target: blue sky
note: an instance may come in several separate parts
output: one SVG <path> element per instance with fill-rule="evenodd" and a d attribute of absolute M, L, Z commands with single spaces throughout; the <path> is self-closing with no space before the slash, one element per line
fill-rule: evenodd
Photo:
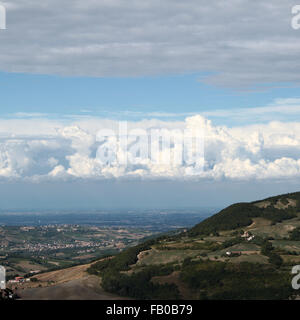
<path fill-rule="evenodd" d="M 12 0 L 2 2 L 7 10 L 7 28 L 0 31 L 0 206 L 5 208 L 144 207 L 181 207 L 222 206 L 238 201 L 247 201 L 279 193 L 297 191 L 300 175 L 300 32 L 291 27 L 293 0 L 251 1 L 234 0 L 222 1 L 133 0 L 86 1 L 49 0 Z M 99 140 L 99 130 L 119 128 L 119 120 L 126 121 L 130 130 L 137 129 L 148 133 L 154 128 L 178 131 L 204 129 L 204 155 L 189 163 L 152 164 L 150 157 L 128 148 L 120 155 L 134 160 L 126 166 L 118 161 L 107 163 L 96 158 L 100 147 L 104 146 L 113 154 L 115 139 L 113 133 Z M 179 150 L 174 147 L 152 152 L 157 159 L 163 159 L 171 149 L 173 156 Z M 148 145 L 146 139 L 141 147 Z"/>
<path fill-rule="evenodd" d="M 206 84 L 201 81 L 201 75 L 195 74 L 150 77 L 126 78 L 65 77 L 61 76 L 9 73 L 0 72 L 0 82 L 1 108 L 0 113 L 1 117 L 11 117 L 18 113 L 43 113 L 50 117 L 58 117 L 62 115 L 84 115 L 99 116 L 118 119 L 125 119 L 129 117 L 133 120 L 152 117 L 146 113 L 162 113 L 178 114 L 178 118 L 183 118 L 182 113 L 197 113 L 221 109 L 232 109 L 264 107 L 272 103 L 277 98 L 300 98 L 299 87 L 278 88 L 250 91 L 240 91 Z M 230 125 L 230 119 L 227 119 L 226 124 Z"/>

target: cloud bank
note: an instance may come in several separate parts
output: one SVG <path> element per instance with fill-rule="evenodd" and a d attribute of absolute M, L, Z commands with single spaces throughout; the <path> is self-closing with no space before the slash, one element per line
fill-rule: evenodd
<path fill-rule="evenodd" d="M 71 1 L 61 0 L 42 1 L 26 0 L 1 1 L 7 7 L 7 30 L 0 31 L 0 71 L 53 74 L 72 76 L 124 77 L 201 72 L 205 74 L 201 80 L 211 84 L 240 88 L 263 84 L 262 90 L 270 86 L 295 83 L 299 85 L 300 75 L 300 56 L 299 33 L 291 28 L 292 8 L 295 4 L 293 0 L 251 1 L 240 0 L 212 1 L 192 0 L 188 1 L 170 0 L 100 0 Z"/>
<path fill-rule="evenodd" d="M 148 130 L 156 128 L 164 128 L 172 130 L 183 130 L 187 128 L 202 128 L 204 132 L 204 166 L 202 171 L 196 163 L 173 163 L 166 165 L 152 163 L 147 155 L 140 154 L 136 157 L 136 150 L 132 147 L 136 141 L 130 141 L 130 148 L 126 152 L 125 156 L 136 160 L 126 165 L 118 163 L 100 163 L 97 159 L 97 151 L 101 142 L 97 137 L 97 131 L 104 129 L 118 131 L 119 123 L 115 120 L 87 117 L 66 120 L 39 118 L 0 119 L 0 179 L 6 181 L 58 181 L 115 179 L 126 180 L 145 179 L 192 180 L 254 180 L 287 179 L 300 177 L 300 122 L 275 122 L 232 127 L 214 125 L 211 121 L 200 115 L 194 115 L 182 121 L 165 121 L 154 119 L 135 122 L 128 122 L 128 130 L 137 129 Z M 163 155 L 165 151 L 163 145 L 158 156 Z M 112 142 L 114 137 L 107 136 L 108 143 Z"/>

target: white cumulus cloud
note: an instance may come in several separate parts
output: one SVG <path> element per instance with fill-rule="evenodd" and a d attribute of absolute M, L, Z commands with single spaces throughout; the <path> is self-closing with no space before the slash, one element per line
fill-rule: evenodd
<path fill-rule="evenodd" d="M 163 121 L 154 119 L 127 123 L 127 135 L 117 136 L 119 125 L 117 121 L 98 118 L 88 118 L 66 121 L 41 119 L 40 126 L 35 118 L 0 120 L 2 126 L 0 132 L 0 179 L 42 181 L 82 179 L 92 180 L 103 179 L 160 179 L 199 180 L 204 179 L 217 180 L 224 179 L 247 180 L 286 179 L 300 177 L 300 122 L 278 122 L 231 127 L 214 125 L 212 121 L 200 115 L 194 115 L 182 121 Z M 182 151 L 180 141 L 182 130 L 194 130 L 203 129 L 204 137 L 204 160 L 200 154 L 191 162 L 180 157 Z M 168 144 L 160 142 L 159 147 L 154 148 L 148 138 L 148 134 L 157 129 L 171 130 L 172 134 Z M 98 131 L 106 129 L 106 135 L 99 137 Z M 124 148 L 122 142 L 124 138 L 128 139 L 128 146 Z M 137 131 L 141 136 L 136 136 Z"/>

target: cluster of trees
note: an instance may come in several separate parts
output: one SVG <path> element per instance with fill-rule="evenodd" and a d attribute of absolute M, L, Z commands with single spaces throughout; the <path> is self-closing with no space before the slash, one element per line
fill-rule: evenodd
<path fill-rule="evenodd" d="M 239 204 L 235 204 L 229 207 L 222 210 L 217 214 L 213 216 L 208 218 L 197 225 L 189 231 L 190 236 L 195 236 L 203 234 L 209 235 L 217 232 L 223 230 L 230 230 L 250 225 L 252 222 L 251 218 L 257 215 L 256 207 L 252 206 L 251 204 L 245 203 L 241 203 Z"/>
<path fill-rule="evenodd" d="M 214 261 L 193 261 L 187 258 L 182 267 L 181 280 L 188 285 L 199 299 L 288 299 L 293 293 L 290 283 L 289 274 L 280 272 L 272 266 L 256 264 L 245 262 L 238 264 L 226 263 Z"/>
<path fill-rule="evenodd" d="M 149 266 L 130 274 L 123 273 L 131 268 L 129 267 L 138 261 L 138 254 L 143 251 L 150 249 L 152 245 L 156 243 L 157 240 L 149 240 L 149 241 L 134 247 L 128 249 L 122 252 L 115 257 L 94 263 L 88 270 L 89 273 L 101 276 L 103 290 L 123 296 L 131 297 L 137 299 L 178 299 L 180 296 L 176 285 L 170 284 L 156 284 L 151 281 L 152 277 L 157 276 L 168 275 L 174 271 L 173 265 L 155 266 Z"/>
<path fill-rule="evenodd" d="M 156 299 L 160 300 L 173 299 L 179 299 L 180 295 L 176 285 L 172 284 L 158 284 L 151 281 L 152 277 L 156 276 L 160 276 L 167 275 L 173 272 L 173 268 L 166 266 L 148 266 L 148 267 L 133 273 L 129 275 L 129 274 L 120 273 L 112 270 L 106 270 L 101 273 L 102 279 L 102 286 L 104 290 L 123 296 L 131 297 L 137 299 Z"/>
<path fill-rule="evenodd" d="M 296 228 L 290 232 L 289 239 L 290 240 L 295 241 L 299 241 L 300 239 L 300 227 L 298 227 Z"/>
<path fill-rule="evenodd" d="M 272 221 L 274 223 L 283 222 L 281 221 L 291 219 L 295 217 L 296 217 L 297 210 L 294 208 L 278 209 L 271 206 L 270 207 L 264 208 L 262 213 L 260 216 L 267 219 Z"/>
<path fill-rule="evenodd" d="M 149 240 L 144 243 L 128 249 L 122 252 L 117 255 L 112 259 L 108 259 L 96 262 L 87 270 L 92 274 L 102 274 L 106 270 L 113 270 L 118 272 L 121 271 L 126 271 L 130 269 L 130 265 L 132 265 L 136 263 L 138 259 L 138 254 L 143 251 L 151 249 L 151 245 L 155 244 L 156 240 Z"/>
<path fill-rule="evenodd" d="M 261 247 L 261 253 L 269 258 L 269 262 L 278 268 L 283 264 L 283 261 L 280 255 L 276 253 L 275 254 L 274 248 L 271 242 L 265 240 L 264 244 Z"/>
<path fill-rule="evenodd" d="M 208 218 L 197 225 L 190 230 L 189 233 L 190 236 L 205 235 L 215 234 L 219 231 L 224 230 L 232 230 L 250 225 L 252 223 L 252 219 L 256 217 L 262 217 L 272 221 L 274 223 L 280 222 L 284 220 L 290 219 L 296 216 L 297 209 L 295 208 L 278 209 L 273 206 L 269 206 L 265 208 L 260 208 L 252 203 L 237 203 L 226 208 L 222 210 L 218 213 L 213 216 Z"/>

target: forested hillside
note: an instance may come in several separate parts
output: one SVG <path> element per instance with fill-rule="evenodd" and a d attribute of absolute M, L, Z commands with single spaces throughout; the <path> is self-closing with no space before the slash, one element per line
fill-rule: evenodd
<path fill-rule="evenodd" d="M 293 218 L 300 208 L 300 192 L 296 193 L 278 196 L 250 203 L 240 203 L 234 204 L 222 210 L 215 215 L 203 221 L 190 230 L 190 235 L 195 235 L 215 233 L 222 230 L 230 230 L 242 227 L 249 226 L 252 222 L 252 218 L 261 217 L 269 220 L 274 223 Z"/>

